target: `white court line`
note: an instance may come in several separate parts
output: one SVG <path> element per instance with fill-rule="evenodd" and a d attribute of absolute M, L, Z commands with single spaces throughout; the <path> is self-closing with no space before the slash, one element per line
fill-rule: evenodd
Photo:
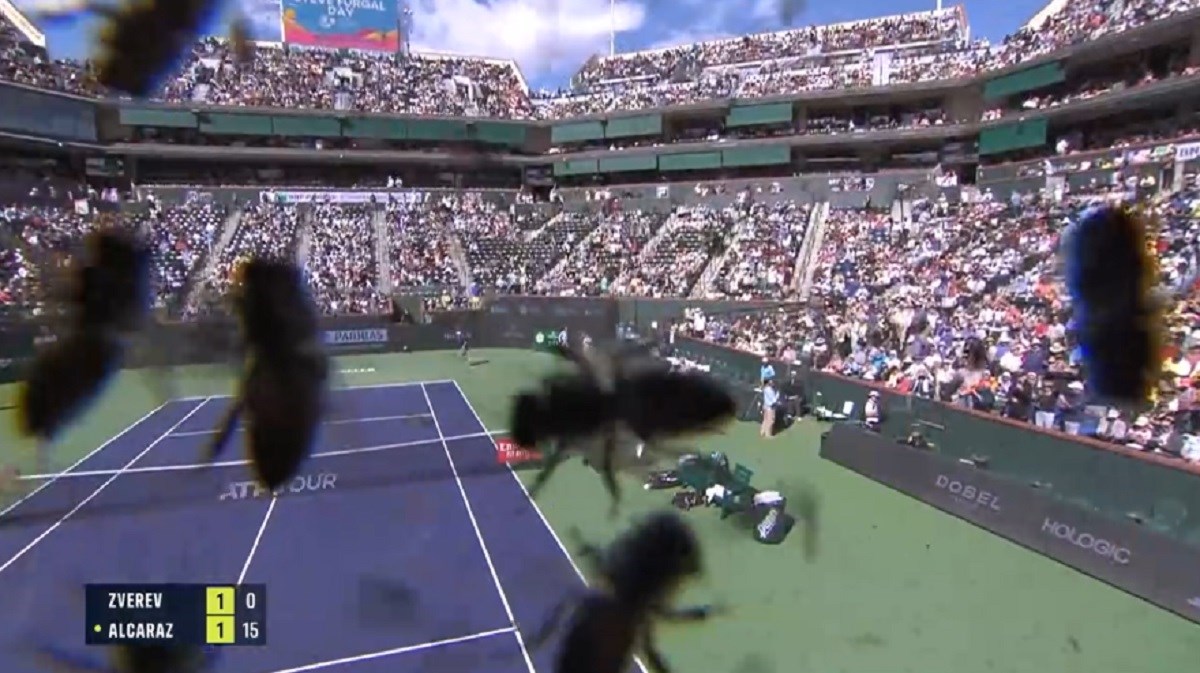
<path fill-rule="evenodd" d="M 431 418 L 431 414 L 427 413 L 411 414 L 368 417 L 332 420 L 322 422 L 321 425 L 340 425 L 360 423 L 367 423 L 419 418 Z M 220 430 L 212 429 L 207 430 L 191 431 L 172 433 L 171 437 L 183 437 L 212 435 L 217 434 Z M 237 431 L 245 431 L 240 426 Z"/>
<path fill-rule="evenodd" d="M 422 384 L 421 389 L 428 407 L 433 415 L 435 427 L 439 436 L 468 517 L 510 624 L 514 627 L 512 632 L 516 639 L 528 669 L 530 673 L 537 673 L 519 629 L 516 629 L 516 619 L 479 526 L 469 499 L 448 446 L 447 439 L 443 434 L 437 417 L 436 410 L 430 400 L 426 386 Z"/>
<path fill-rule="evenodd" d="M 530 495 L 527 489 L 511 465 L 506 464 L 510 473 L 560 550 L 575 572 L 579 579 L 585 586 L 589 585 L 586 577 L 563 542 L 549 522 L 537 503 Z M 480 427 L 487 428 L 482 419 L 459 384 L 455 381 L 453 383 Z M 642 673 L 649 673 L 641 658 L 635 656 L 634 661 Z M 499 451 L 492 436 L 488 434 L 494 450 Z"/>
<path fill-rule="evenodd" d="M 69 473 L 77 467 L 113 443 L 154 414 L 163 409 L 168 403 L 164 402 L 121 430 L 61 472 L 48 477 L 46 481 L 29 493 L 23 496 L 7 507 L 0 511 L 0 519 L 5 516 L 38 493 L 53 483 L 64 474 Z M 47 447 L 37 447 L 39 451 L 47 450 Z"/>
<path fill-rule="evenodd" d="M 207 400 L 203 400 L 165 432 L 149 444 L 122 468 L 97 487 L 93 492 L 68 511 L 51 526 L 18 552 L 0 567 L 0 573 L 10 567 L 19 559 L 68 520 L 72 516 L 94 499 L 135 463 L 143 457 L 166 438 L 170 432 L 182 424 L 204 406 Z"/>
<path fill-rule="evenodd" d="M 265 514 L 261 523 L 240 573 L 236 585 L 242 585 L 243 584 L 259 545 L 278 501 L 278 495 L 272 497 Z"/>
<path fill-rule="evenodd" d="M 397 655 L 434 649 L 447 646 L 475 641 L 494 636 L 516 632 L 514 627 L 509 627 L 479 633 L 382 651 L 338 659 L 325 661 L 294 668 L 277 670 L 270 673 L 302 673 L 341 665 L 362 662 Z"/>
<path fill-rule="evenodd" d="M 118 474 L 128 475 L 150 473 L 200 470 L 215 467 L 227 467 L 247 465 L 252 461 L 244 459 L 188 464 L 136 467 L 119 470 L 104 470 L 82 471 L 60 474 L 24 475 L 17 479 L 31 481 L 41 479 L 53 480 L 59 478 L 102 477 Z M 313 453 L 309 458 L 317 458 L 354 455 L 377 452 L 392 449 L 441 443 L 443 438 L 385 444 Z M 446 437 L 443 441 L 449 441 L 495 435 L 507 434 L 508 430 L 496 430 Z"/>
<path fill-rule="evenodd" d="M 330 389 L 331 394 L 343 391 L 386 388 L 402 388 L 420 386 L 428 384 L 437 384 L 452 383 L 453 381 L 449 379 L 413 382 L 369 384 L 348 386 L 338 388 Z M 232 395 L 213 395 L 209 396 L 194 396 L 175 398 L 172 401 L 193 401 L 203 399 L 212 399 L 217 400 L 228 399 Z"/>

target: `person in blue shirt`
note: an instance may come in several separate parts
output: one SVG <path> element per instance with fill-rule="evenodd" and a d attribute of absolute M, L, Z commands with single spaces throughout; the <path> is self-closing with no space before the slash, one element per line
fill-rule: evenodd
<path fill-rule="evenodd" d="M 763 393 L 763 419 L 760 431 L 760 436 L 767 438 L 772 438 L 775 424 L 776 412 L 780 397 L 773 380 L 768 379 L 764 382 Z"/>
<path fill-rule="evenodd" d="M 762 365 L 760 369 L 760 381 L 764 383 L 769 380 L 773 380 L 776 375 L 775 369 L 770 363 L 768 357 L 762 357 Z"/>

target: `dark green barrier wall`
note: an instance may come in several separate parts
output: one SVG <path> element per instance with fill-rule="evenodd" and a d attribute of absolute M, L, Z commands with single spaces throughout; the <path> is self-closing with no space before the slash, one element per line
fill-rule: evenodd
<path fill-rule="evenodd" d="M 725 121 L 726 127 L 731 127 L 790 123 L 793 119 L 794 112 L 792 103 L 774 103 L 768 104 L 737 106 L 730 109 Z"/>
<path fill-rule="evenodd" d="M 89 101 L 37 92 L 23 87 L 0 85 L 0 130 L 58 139 L 89 142 L 97 142 L 95 105 Z"/>
<path fill-rule="evenodd" d="M 1047 144 L 1047 129 L 1048 125 L 1046 119 L 1039 119 L 1006 124 L 982 130 L 979 139 L 979 155 L 986 155 L 1027 148 L 1041 146 Z"/>
<path fill-rule="evenodd" d="M 556 125 L 551 128 L 551 142 L 556 144 L 570 142 L 578 142 L 590 140 L 599 140 L 604 138 L 604 124 L 599 121 L 589 121 L 587 122 L 568 123 Z"/>
<path fill-rule="evenodd" d="M 984 100 L 993 100 L 1013 95 L 1034 91 L 1061 82 L 1065 80 L 1065 72 L 1060 62 L 1044 64 L 996 78 L 987 82 L 984 87 Z"/>
<path fill-rule="evenodd" d="M 605 137 L 610 138 L 635 137 L 640 136 L 657 135 L 663 133 L 663 119 L 661 114 L 627 117 L 617 117 L 607 120 L 605 127 Z"/>
<path fill-rule="evenodd" d="M 784 145 L 763 146 L 729 149 L 722 152 L 722 165 L 728 167 L 746 167 L 788 164 L 791 160 L 791 152 L 790 147 Z"/>
<path fill-rule="evenodd" d="M 881 391 L 886 416 L 883 433 L 895 437 L 907 435 L 913 424 L 918 422 L 939 451 L 952 458 L 987 457 L 989 471 L 1025 484 L 1039 483 L 1053 496 L 1125 521 L 1133 514 L 1145 519 L 1149 526 L 1200 547 L 1200 474 L 1100 443 L 1056 433 L 1038 432 L 1032 426 L 870 386 L 864 382 L 818 372 L 808 372 L 805 379 L 810 398 L 820 393 L 822 405 L 839 412 L 845 402 L 853 402 L 858 413 L 871 389 Z M 683 338 L 676 340 L 676 351 L 712 366 L 712 372 L 741 383 L 756 382 L 761 362 L 756 356 L 717 345 Z"/>

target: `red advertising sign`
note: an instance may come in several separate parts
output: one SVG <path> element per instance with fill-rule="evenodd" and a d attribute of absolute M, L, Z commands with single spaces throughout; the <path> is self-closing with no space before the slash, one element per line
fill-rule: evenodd
<path fill-rule="evenodd" d="M 496 440 L 497 454 L 497 461 L 502 464 L 513 465 L 524 463 L 541 461 L 542 457 L 541 452 L 536 450 L 523 448 L 519 446 L 511 439 L 504 438 Z"/>

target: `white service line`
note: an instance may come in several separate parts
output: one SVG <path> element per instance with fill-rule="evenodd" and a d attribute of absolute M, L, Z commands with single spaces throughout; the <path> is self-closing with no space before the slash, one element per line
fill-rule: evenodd
<path fill-rule="evenodd" d="M 340 425 L 377 422 L 421 418 L 431 418 L 431 414 L 427 413 L 419 414 L 408 414 L 330 420 L 331 421 L 324 421 L 319 425 Z M 173 433 L 170 437 L 183 437 L 212 435 L 217 434 L 220 430 L 212 429 L 204 430 L 180 432 Z M 236 430 L 241 433 L 245 429 L 240 427 Z"/>
<path fill-rule="evenodd" d="M 113 443 L 154 414 L 164 408 L 168 404 L 164 402 L 121 430 L 61 472 L 45 477 L 47 480 L 36 488 L 13 503 L 0 511 L 0 518 L 2 518 L 23 503 L 53 483 L 65 473 L 68 473 Z M 46 447 L 37 447 L 39 451 L 46 450 Z"/>
<path fill-rule="evenodd" d="M 527 489 L 511 465 L 507 465 L 510 474 L 516 482 L 549 533 L 568 562 L 574 570 L 580 581 L 586 586 L 588 585 L 587 579 L 568 549 L 549 522 L 537 503 L 530 495 Z M 460 385 L 456 382 L 452 382 L 480 427 L 485 428 L 486 426 Z M 648 673 L 648 670 L 640 657 L 635 657 L 634 661 L 641 673 Z M 499 451 L 492 436 L 489 434 L 494 450 Z"/>
<path fill-rule="evenodd" d="M 447 443 L 447 439 L 443 434 L 437 417 L 436 410 L 431 402 L 425 384 L 421 384 L 421 389 L 428 407 L 433 415 L 434 424 L 440 439 L 471 525 L 510 624 L 514 627 L 512 632 L 515 637 L 529 672 L 537 673 L 521 633 L 516 627 L 516 619 L 483 536 L 461 478 Z"/>
<path fill-rule="evenodd" d="M 246 465 L 251 462 L 246 459 L 199 463 L 135 467 L 118 470 L 79 471 L 63 474 L 22 475 L 18 480 L 29 480 L 88 477 L 104 477 L 116 474 L 130 475 L 137 474 L 201 470 L 214 467 L 228 467 Z M 415 446 L 438 444 L 444 441 L 449 441 L 495 435 L 508 434 L 507 429 L 488 432 L 472 433 L 436 439 L 420 440 L 344 449 L 313 453 L 309 458 L 319 458 L 354 455 Z"/>
<path fill-rule="evenodd" d="M 299 667 L 274 671 L 270 673 L 300 673 L 376 659 L 397 655 L 429 650 L 457 644 L 470 642 L 486 638 L 515 632 L 515 628 L 509 627 L 474 634 L 376 652 L 320 662 Z"/>
<path fill-rule="evenodd" d="M 259 545 L 278 501 L 278 495 L 272 497 L 259 528 L 258 529 L 246 559 L 244 563 L 236 583 L 238 585 L 243 584 Z"/>
<path fill-rule="evenodd" d="M 98 486 L 93 492 L 68 511 L 51 526 L 20 550 L 0 567 L 0 573 L 10 567 L 25 554 L 67 521 L 71 517 L 95 498 L 134 464 L 160 443 L 174 430 L 185 422 L 204 406 L 208 400 L 204 399 L 165 432 L 149 444 L 131 460 L 126 463 L 123 467 Z"/>

